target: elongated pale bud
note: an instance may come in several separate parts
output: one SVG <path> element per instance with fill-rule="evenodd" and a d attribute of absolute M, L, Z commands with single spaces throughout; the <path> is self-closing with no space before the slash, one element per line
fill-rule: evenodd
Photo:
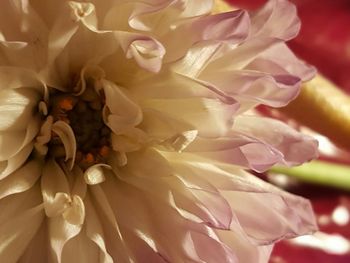
<path fill-rule="evenodd" d="M 303 85 L 300 95 L 286 107 L 280 109 L 281 112 L 294 119 L 300 123 L 326 136 L 339 146 L 350 150 L 350 97 L 341 90 L 335 85 L 320 75 L 317 75 L 313 80 Z"/>

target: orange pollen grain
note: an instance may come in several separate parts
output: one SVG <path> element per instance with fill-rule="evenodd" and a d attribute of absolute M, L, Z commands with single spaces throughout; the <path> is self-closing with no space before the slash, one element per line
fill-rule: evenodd
<path fill-rule="evenodd" d="M 74 102 L 72 97 L 68 97 L 61 99 L 58 104 L 59 108 L 63 110 L 68 111 L 72 110 L 74 106 Z"/>
<path fill-rule="evenodd" d="M 83 161 L 84 163 L 89 164 L 93 164 L 95 161 L 94 155 L 91 153 L 87 153 L 84 158 Z"/>
<path fill-rule="evenodd" d="M 108 146 L 102 146 L 99 150 L 99 155 L 103 157 L 107 157 L 109 153 L 110 150 Z"/>

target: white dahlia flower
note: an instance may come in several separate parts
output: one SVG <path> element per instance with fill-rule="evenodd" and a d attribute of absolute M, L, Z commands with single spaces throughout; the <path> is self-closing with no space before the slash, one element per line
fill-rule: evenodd
<path fill-rule="evenodd" d="M 295 36 L 299 28 L 295 7 L 285 0 L 271 0 L 261 11 L 251 14 L 241 10 L 211 16 L 212 0 L 92 0 L 88 1 L 44 0 L 1 0 L 0 14 L 0 262 L 8 263 L 15 262 L 73 262 L 95 263 L 102 262 L 167 262 L 258 263 L 267 262 L 273 243 L 278 240 L 312 232 L 316 228 L 313 213 L 308 201 L 284 192 L 256 178 L 244 170 L 264 171 L 275 164 L 297 165 L 316 156 L 317 143 L 312 139 L 300 134 L 281 122 L 248 114 L 254 107 L 261 104 L 277 107 L 285 105 L 297 96 L 301 82 L 312 77 L 314 70 L 297 59 L 284 43 Z"/>

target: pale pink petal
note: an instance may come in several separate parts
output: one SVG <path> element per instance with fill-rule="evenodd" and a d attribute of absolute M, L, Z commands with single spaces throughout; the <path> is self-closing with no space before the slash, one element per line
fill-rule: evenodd
<path fill-rule="evenodd" d="M 203 76 L 203 79 L 214 85 L 223 92 L 233 97 L 239 101 L 241 101 L 241 105 L 245 105 L 246 101 L 250 101 L 276 107 L 285 106 L 298 95 L 302 80 L 295 76 L 287 74 L 287 72 L 274 75 L 255 70 L 241 70 L 239 71 L 213 71 Z"/>
<path fill-rule="evenodd" d="M 164 59 L 166 63 L 177 60 L 182 57 L 195 45 L 201 42 L 203 42 L 208 45 L 211 43 L 219 42 L 232 45 L 241 43 L 249 34 L 249 18 L 246 12 L 239 10 L 200 18 L 195 20 L 190 20 L 186 23 L 181 24 L 174 29 L 163 36 L 161 36 L 160 40 L 163 44 L 166 50 L 171 50 L 172 52 L 167 53 Z M 174 40 L 182 38 L 181 42 Z"/>
<path fill-rule="evenodd" d="M 280 152 L 283 158 L 278 162 L 289 165 L 297 165 L 315 158 L 318 156 L 317 148 L 319 143 L 314 139 L 300 133 L 291 128 L 286 124 L 276 120 L 260 117 L 252 116 L 238 117 L 235 123 L 237 130 L 242 133 L 256 138 L 267 145 Z M 275 132 L 271 134 L 271 128 Z"/>
<path fill-rule="evenodd" d="M 251 37 L 263 37 L 261 36 L 275 37 L 286 41 L 291 39 L 295 37 L 298 33 L 300 28 L 300 21 L 298 17 L 296 8 L 293 4 L 288 1 L 284 0 L 272 0 L 267 2 L 265 6 L 252 14 L 251 18 L 252 26 Z"/>
<path fill-rule="evenodd" d="M 282 75 L 280 76 L 288 75 L 296 77 L 303 81 L 307 81 L 313 78 L 316 73 L 316 69 L 300 60 L 292 53 L 285 43 L 279 43 L 264 51 L 258 58 L 247 65 L 247 69 L 259 71 L 264 72 L 268 72 L 273 75 Z M 278 55 L 283 53 L 283 56 Z"/>

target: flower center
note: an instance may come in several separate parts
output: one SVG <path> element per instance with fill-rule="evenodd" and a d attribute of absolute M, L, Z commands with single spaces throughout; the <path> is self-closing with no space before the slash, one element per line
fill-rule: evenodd
<path fill-rule="evenodd" d="M 59 91 L 55 91 L 51 98 L 51 106 L 49 110 L 54 122 L 58 121 L 62 121 L 69 125 L 73 131 L 76 142 L 76 146 L 75 163 L 79 165 L 81 168 L 85 169 L 94 164 L 101 163 L 105 163 L 110 151 L 110 130 L 105 124 L 103 120 L 102 111 L 105 99 L 102 90 L 99 95 L 94 88 L 88 86 L 82 94 L 78 96 L 65 93 Z M 65 151 L 62 140 L 59 135 L 53 132 L 51 142 L 52 153 L 56 157 L 64 157 Z"/>

